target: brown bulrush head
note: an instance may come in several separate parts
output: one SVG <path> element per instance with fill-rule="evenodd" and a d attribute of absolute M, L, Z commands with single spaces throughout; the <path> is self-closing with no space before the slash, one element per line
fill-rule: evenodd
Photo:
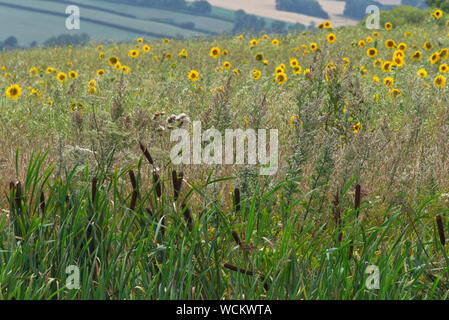
<path fill-rule="evenodd" d="M 67 195 L 66 196 L 65 202 L 67 203 L 69 211 L 72 209 L 70 201 L 70 197 L 71 196 Z"/>
<path fill-rule="evenodd" d="M 40 202 L 39 204 L 42 214 L 46 213 L 45 212 L 45 196 L 43 191 L 41 191 L 40 198 Z"/>
<path fill-rule="evenodd" d="M 239 188 L 235 188 L 234 191 L 234 205 L 236 209 L 237 212 L 240 211 L 240 204 L 241 200 L 240 196 L 240 192 Z"/>
<path fill-rule="evenodd" d="M 358 184 L 356 185 L 355 196 L 355 202 L 354 207 L 356 211 L 360 208 L 361 198 L 361 188 L 360 184 Z M 357 218 L 359 216 L 359 212 L 357 211 L 356 214 Z"/>
<path fill-rule="evenodd" d="M 148 207 L 147 206 L 146 211 L 151 217 L 153 214 L 153 213 L 151 209 L 151 208 Z"/>
<path fill-rule="evenodd" d="M 134 210 L 136 205 L 137 199 L 137 191 L 135 188 L 132 193 L 132 196 L 130 206 L 130 208 L 133 212 Z"/>
<path fill-rule="evenodd" d="M 193 219 L 192 214 L 190 210 L 186 205 L 187 204 L 182 204 L 182 209 L 184 213 L 185 214 L 183 214 L 188 226 L 189 230 L 191 230 L 193 222 Z"/>
<path fill-rule="evenodd" d="M 242 243 L 236 231 L 234 229 L 232 232 L 232 236 L 237 244 L 237 245 L 241 246 L 242 244 Z"/>
<path fill-rule="evenodd" d="M 94 177 L 92 180 L 92 186 L 91 190 L 92 196 L 92 203 L 96 202 L 95 201 L 97 190 L 97 177 Z"/>
<path fill-rule="evenodd" d="M 179 197 L 180 192 L 182 184 L 183 176 L 183 172 L 180 172 L 179 175 L 177 174 L 176 170 L 173 170 L 172 173 L 172 178 L 174 194 L 174 200 L 176 201 Z"/>
<path fill-rule="evenodd" d="M 441 216 L 439 215 L 436 216 L 437 228 L 441 244 L 444 246 L 445 244 L 445 237 L 444 228 Z"/>
<path fill-rule="evenodd" d="M 139 142 L 140 148 L 142 151 L 145 157 L 151 165 L 154 165 L 154 162 L 146 146 L 143 145 L 142 142 Z"/>
<path fill-rule="evenodd" d="M 137 188 L 137 184 L 135 175 L 133 170 L 130 170 L 129 173 L 130 179 L 132 186 L 133 190 L 136 190 Z"/>
<path fill-rule="evenodd" d="M 236 266 L 229 263 L 224 263 L 223 266 L 228 269 L 233 271 L 241 273 L 246 275 L 253 276 L 256 274 L 253 271 L 244 269 L 243 268 L 239 268 Z M 263 284 L 265 290 L 268 291 L 269 289 L 268 285 L 265 281 L 265 276 L 263 275 L 259 275 L 261 281 L 266 283 Z"/>
<path fill-rule="evenodd" d="M 153 183 L 155 184 L 155 188 L 156 192 L 158 198 L 160 198 L 162 194 L 162 190 L 160 178 L 157 172 L 153 172 Z"/>
<path fill-rule="evenodd" d="M 17 209 L 22 207 L 22 191 L 21 182 L 19 181 L 14 182 L 10 182 L 10 190 L 15 194 L 14 197 L 14 204 Z"/>

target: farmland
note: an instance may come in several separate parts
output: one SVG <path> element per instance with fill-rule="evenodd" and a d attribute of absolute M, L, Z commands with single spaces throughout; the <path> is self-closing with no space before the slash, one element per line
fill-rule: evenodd
<path fill-rule="evenodd" d="M 87 45 L 1 51 L 0 56 L 0 293 L 0 299 L 345 299 L 447 299 L 449 291 L 449 263 L 447 247 L 449 186 L 449 150 L 448 85 L 449 30 L 448 13 L 428 8 L 417 25 L 398 25 L 384 20 L 380 29 L 368 30 L 363 25 L 335 27 L 329 20 L 318 29 L 282 34 L 242 34 L 183 39 L 175 37 L 176 27 L 163 29 L 174 36 L 160 39 L 137 34 L 133 41 L 117 43 L 91 42 Z M 174 131 L 181 128 L 193 136 L 193 122 L 200 122 L 203 130 L 278 130 L 278 166 L 273 175 L 260 175 L 262 163 L 173 162 Z M 366 282 L 368 266 L 379 268 L 379 285 L 374 289 Z M 67 278 L 73 268 L 79 269 L 79 283 L 74 284 Z M 213 143 L 204 136 L 197 144 L 204 150 Z M 139 20 L 142 29 L 161 22 Z M 131 19 L 123 16 L 114 23 L 128 25 Z M 106 12 L 95 19 L 107 19 L 114 13 Z M 94 19 L 95 12 L 85 9 L 85 14 Z M 270 139 L 266 146 L 270 152 L 275 149 Z"/>

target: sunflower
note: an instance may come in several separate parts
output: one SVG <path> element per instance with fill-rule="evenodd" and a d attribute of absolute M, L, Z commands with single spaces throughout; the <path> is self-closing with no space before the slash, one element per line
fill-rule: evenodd
<path fill-rule="evenodd" d="M 119 61 L 117 57 L 113 56 L 109 58 L 108 57 L 108 62 L 110 66 L 115 66 Z"/>
<path fill-rule="evenodd" d="M 61 72 L 59 74 L 58 72 L 57 79 L 58 81 L 62 83 L 67 81 L 67 75 L 65 73 Z"/>
<path fill-rule="evenodd" d="M 98 69 L 97 72 L 97 76 L 103 76 L 105 72 L 104 69 Z"/>
<path fill-rule="evenodd" d="M 415 52 L 412 56 L 412 60 L 415 61 L 419 61 L 421 59 L 422 55 L 423 54 L 419 51 L 415 51 Z"/>
<path fill-rule="evenodd" d="M 429 58 L 431 64 L 434 64 L 438 62 L 440 58 L 438 53 L 433 53 Z"/>
<path fill-rule="evenodd" d="M 212 47 L 214 48 L 211 48 L 210 52 L 210 56 L 214 58 L 215 59 L 219 57 L 220 53 L 220 48 L 216 47 Z"/>
<path fill-rule="evenodd" d="M 97 48 L 98 51 L 103 51 L 103 46 L 102 45 L 98 45 Z"/>
<path fill-rule="evenodd" d="M 401 51 L 405 51 L 407 49 L 407 45 L 404 43 L 399 43 L 397 47 L 397 49 Z"/>
<path fill-rule="evenodd" d="M 150 52 L 151 48 L 149 45 L 144 45 L 142 49 L 143 49 L 143 51 L 147 53 Z"/>
<path fill-rule="evenodd" d="M 225 69 L 229 69 L 231 67 L 231 63 L 229 61 L 225 61 L 223 65 L 223 66 Z"/>
<path fill-rule="evenodd" d="M 382 66 L 382 68 L 383 72 L 387 72 L 391 71 L 392 66 L 392 62 L 390 61 L 385 61 Z"/>
<path fill-rule="evenodd" d="M 254 80 L 258 80 L 261 76 L 262 74 L 260 70 L 254 69 L 252 73 L 252 77 Z"/>
<path fill-rule="evenodd" d="M 434 85 L 439 88 L 444 88 L 446 84 L 446 78 L 442 75 L 438 75 L 434 80 Z"/>
<path fill-rule="evenodd" d="M 427 41 L 424 43 L 424 49 L 427 50 L 431 50 L 433 48 L 433 44 L 431 42 Z"/>
<path fill-rule="evenodd" d="M 430 15 L 433 17 L 437 19 L 440 19 L 443 15 L 443 14 L 442 10 L 439 10 L 439 9 L 435 11 Z"/>
<path fill-rule="evenodd" d="M 121 71 L 122 67 L 121 63 L 119 62 L 118 61 L 115 65 L 115 67 L 117 71 Z"/>
<path fill-rule="evenodd" d="M 369 48 L 367 51 L 367 56 L 371 58 L 374 58 L 377 54 L 377 49 L 375 48 Z"/>
<path fill-rule="evenodd" d="M 293 68 L 297 66 L 298 66 L 299 63 L 298 62 L 296 58 L 291 58 L 290 61 L 290 66 Z"/>
<path fill-rule="evenodd" d="M 36 76 L 38 73 L 38 69 L 36 67 L 32 67 L 29 71 L 32 76 Z"/>
<path fill-rule="evenodd" d="M 385 41 L 385 44 L 386 48 L 391 49 L 395 47 L 396 45 L 394 41 L 395 40 L 389 39 Z"/>
<path fill-rule="evenodd" d="M 378 39 L 380 36 L 379 32 L 376 31 L 372 33 L 373 38 Z"/>
<path fill-rule="evenodd" d="M 89 93 L 87 94 L 93 95 L 97 92 L 97 88 L 94 86 L 90 86 L 87 91 Z"/>
<path fill-rule="evenodd" d="M 9 87 L 8 88 L 5 93 L 7 98 L 16 100 L 20 97 L 22 92 L 21 88 L 18 84 L 14 84 Z"/>
<path fill-rule="evenodd" d="M 384 85 L 390 88 L 392 87 L 394 83 L 394 79 L 391 77 L 386 77 L 383 81 Z"/>
<path fill-rule="evenodd" d="M 137 41 L 138 43 L 142 43 L 143 42 L 143 38 L 138 38 Z"/>
<path fill-rule="evenodd" d="M 164 43 L 168 44 L 170 41 L 170 39 L 166 38 L 164 39 Z"/>
<path fill-rule="evenodd" d="M 93 79 L 91 79 L 88 84 L 90 85 L 88 86 L 95 86 L 96 85 L 96 81 Z"/>
<path fill-rule="evenodd" d="M 196 82 L 199 78 L 199 74 L 198 71 L 194 70 L 191 70 L 188 75 L 188 77 L 192 82 Z"/>
<path fill-rule="evenodd" d="M 78 74 L 77 72 L 72 70 L 72 72 L 71 70 L 68 74 L 71 79 L 77 79 L 78 75 Z"/>
<path fill-rule="evenodd" d="M 331 22 L 327 20 L 323 23 L 324 28 L 328 28 L 327 29 L 331 28 Z"/>
<path fill-rule="evenodd" d="M 375 67 L 381 67 L 383 63 L 382 59 L 381 59 L 377 58 L 379 59 L 374 60 L 373 65 Z"/>
<path fill-rule="evenodd" d="M 449 50 L 448 48 L 444 48 L 440 50 L 439 54 L 439 58 L 442 60 L 446 60 L 448 58 L 449 54 Z"/>
<path fill-rule="evenodd" d="M 362 128 L 362 126 L 360 122 L 358 122 L 352 126 L 353 133 L 355 133 L 359 132 Z"/>
<path fill-rule="evenodd" d="M 285 69 L 279 66 L 279 68 L 278 66 L 275 70 L 275 74 L 277 74 L 284 73 Z"/>
<path fill-rule="evenodd" d="M 258 53 L 255 55 L 255 59 L 258 61 L 262 61 L 263 59 L 263 54 L 262 53 Z"/>
<path fill-rule="evenodd" d="M 388 22 L 385 24 L 385 30 L 389 31 L 390 30 L 391 30 L 393 26 L 392 27 L 392 23 Z"/>
<path fill-rule="evenodd" d="M 439 71 L 442 73 L 447 73 L 449 69 L 449 66 L 446 64 L 442 64 L 441 66 L 440 64 Z"/>
<path fill-rule="evenodd" d="M 307 80 L 309 80 L 311 77 L 311 70 L 309 69 L 305 69 L 304 71 L 304 75 Z"/>
<path fill-rule="evenodd" d="M 258 41 L 256 39 L 252 39 L 250 42 L 251 46 L 253 46 L 253 47 L 257 45 Z"/>
<path fill-rule="evenodd" d="M 400 67 L 402 67 L 404 64 L 404 60 L 403 58 L 399 56 L 395 56 L 393 59 L 393 61 L 395 65 L 395 66 Z"/>
<path fill-rule="evenodd" d="M 99 56 L 99 59 L 104 59 L 104 53 L 102 52 L 100 52 L 98 56 Z"/>
<path fill-rule="evenodd" d="M 123 65 L 121 68 L 121 70 L 123 73 L 124 74 L 129 74 L 131 70 L 127 65 Z"/>
<path fill-rule="evenodd" d="M 298 75 L 300 75 L 302 71 L 302 67 L 299 65 L 298 65 L 294 67 L 293 70 L 293 74 Z"/>
<path fill-rule="evenodd" d="M 426 78 L 427 76 L 427 71 L 424 69 L 419 69 L 417 73 L 420 78 Z"/>
<path fill-rule="evenodd" d="M 317 28 L 319 30 L 325 29 L 324 28 L 324 24 L 319 24 Z"/>
<path fill-rule="evenodd" d="M 279 73 L 277 75 L 276 73 L 275 81 L 279 84 L 277 85 L 281 85 L 287 81 L 287 75 L 284 73 Z"/>
<path fill-rule="evenodd" d="M 277 46 L 279 45 L 279 40 L 275 38 L 275 39 L 272 40 L 272 45 Z"/>
<path fill-rule="evenodd" d="M 327 41 L 330 43 L 334 43 L 336 41 L 336 37 L 335 34 L 331 33 L 327 36 Z"/>
<path fill-rule="evenodd" d="M 388 94 L 391 96 L 395 96 L 394 97 L 401 95 L 402 93 L 399 89 L 395 88 L 392 88 L 389 92 Z"/>
<path fill-rule="evenodd" d="M 366 43 L 365 42 L 364 40 L 359 40 L 358 42 L 358 46 L 362 48 L 364 47 Z"/>
<path fill-rule="evenodd" d="M 373 39 L 371 37 L 367 37 L 366 39 L 366 43 L 372 43 Z"/>
<path fill-rule="evenodd" d="M 180 53 L 178 55 L 179 57 L 186 58 L 188 57 L 188 53 L 187 53 L 186 49 L 182 49 Z"/>
<path fill-rule="evenodd" d="M 311 43 L 310 46 L 310 50 L 312 51 L 316 51 L 318 47 L 316 43 Z"/>
<path fill-rule="evenodd" d="M 372 80 L 377 83 L 381 82 L 380 81 L 379 77 L 375 76 L 373 76 Z"/>
<path fill-rule="evenodd" d="M 133 58 L 137 58 L 139 56 L 140 52 L 139 50 L 130 50 L 128 54 L 129 56 Z"/>

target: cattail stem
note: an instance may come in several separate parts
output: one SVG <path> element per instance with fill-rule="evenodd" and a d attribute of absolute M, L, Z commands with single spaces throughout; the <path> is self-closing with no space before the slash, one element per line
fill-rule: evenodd
<path fill-rule="evenodd" d="M 130 208 L 133 212 L 134 210 L 136 205 L 138 192 L 137 191 L 135 188 L 132 193 L 132 196 L 130 206 Z"/>
<path fill-rule="evenodd" d="M 443 247 L 445 244 L 445 237 L 444 228 L 441 216 L 439 215 L 437 215 L 436 218 L 438 234 L 439 234 L 440 241 Z"/>
<path fill-rule="evenodd" d="M 92 185 L 91 189 L 92 197 L 92 204 L 96 203 L 95 202 L 97 190 L 97 177 L 94 177 L 92 180 Z"/>

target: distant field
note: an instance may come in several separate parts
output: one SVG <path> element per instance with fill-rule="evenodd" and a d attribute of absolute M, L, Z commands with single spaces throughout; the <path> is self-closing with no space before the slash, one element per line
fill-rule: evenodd
<path fill-rule="evenodd" d="M 275 5 L 275 0 L 248 0 L 244 1 L 238 0 L 208 0 L 214 6 L 225 8 L 231 10 L 237 10 L 242 9 L 247 13 L 257 15 L 263 17 L 279 20 L 292 23 L 300 23 L 306 25 L 323 23 L 324 19 L 297 13 L 276 10 Z M 357 21 L 339 16 L 344 8 L 344 2 L 332 0 L 319 0 L 320 3 L 324 2 L 323 8 L 330 16 L 332 21 L 335 26 L 346 25 L 353 25 L 357 23 Z"/>
<path fill-rule="evenodd" d="M 195 23 L 195 28 L 219 33 L 220 32 L 231 30 L 233 26 L 233 22 L 203 16 L 199 16 L 191 14 L 169 11 L 171 10 L 165 10 L 153 8 L 148 8 L 116 3 L 109 3 L 105 1 L 97 1 L 93 2 L 88 0 L 73 0 L 72 3 L 81 5 L 86 4 L 100 7 L 104 6 L 111 10 L 116 11 L 135 16 L 137 19 L 148 20 L 156 19 L 161 20 L 166 19 L 173 22 L 178 23 L 192 22 Z M 233 11 L 225 12 L 221 11 L 216 14 L 218 16 L 225 16 L 224 18 L 233 19 Z"/>
<path fill-rule="evenodd" d="M 0 1 L 0 41 L 10 36 L 15 36 L 21 45 L 27 45 L 34 41 L 41 43 L 51 37 L 67 33 L 74 34 L 87 33 L 95 40 L 121 40 L 132 39 L 142 35 L 147 38 L 160 37 L 171 37 L 182 36 L 186 37 L 207 35 L 212 32 L 219 33 L 232 30 L 233 23 L 222 19 L 193 15 L 152 8 L 147 8 L 100 1 L 93 2 L 84 0 L 74 0 L 69 3 L 80 5 L 81 17 L 81 29 L 68 31 L 65 26 L 66 15 L 65 10 L 68 4 L 51 1 L 19 0 L 12 2 Z M 186 29 L 178 24 L 193 22 L 195 26 L 195 30 Z M 218 16 L 233 13 L 225 9 L 219 9 L 214 13 Z M 101 8 L 103 6 L 109 10 L 115 11 L 116 13 L 88 7 L 82 5 L 87 5 Z"/>

